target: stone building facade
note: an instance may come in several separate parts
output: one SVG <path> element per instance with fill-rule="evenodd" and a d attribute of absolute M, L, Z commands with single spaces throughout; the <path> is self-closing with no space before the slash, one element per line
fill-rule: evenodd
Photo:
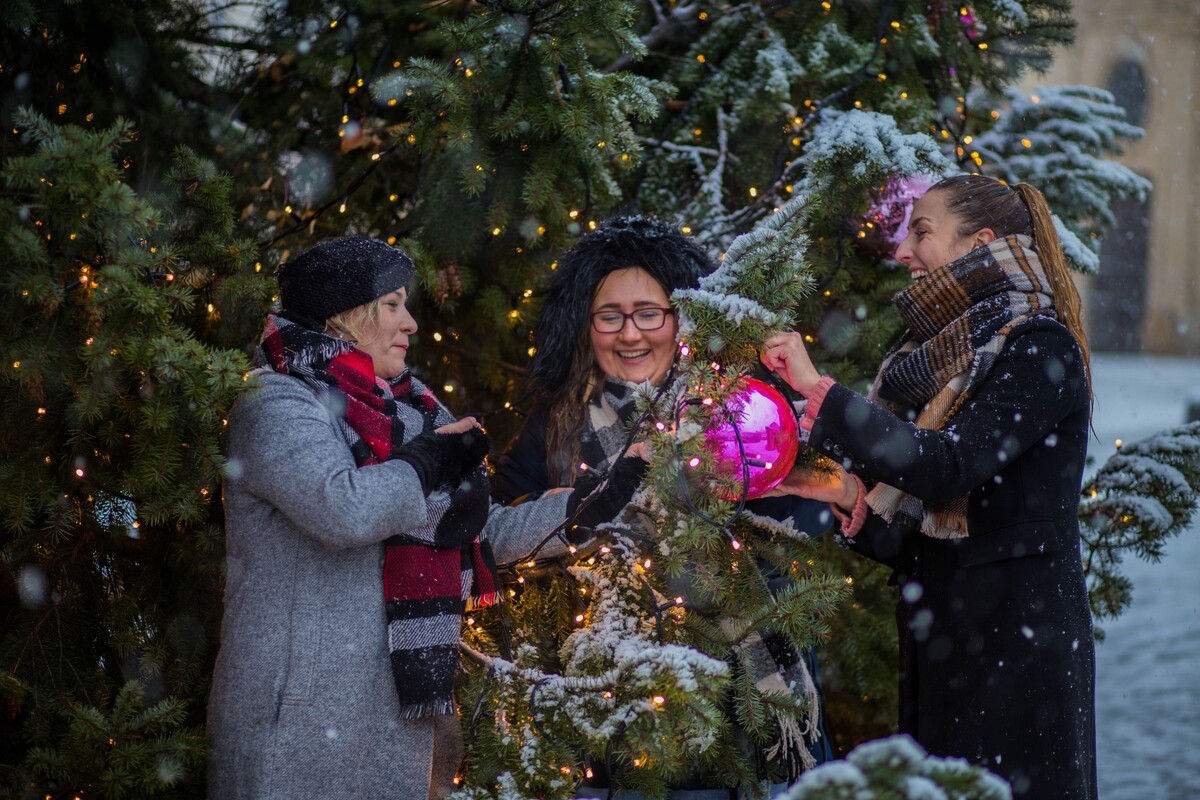
<path fill-rule="evenodd" d="M 1119 224 L 1104 240 L 1099 275 L 1081 280 L 1093 350 L 1200 355 L 1200 0 L 1159 0 L 1153 3 L 1137 3 L 1126 0 L 1074 0 L 1074 15 L 1078 23 L 1076 44 L 1058 53 L 1051 71 L 1028 84 L 1082 84 L 1106 88 L 1126 108 L 1129 120 L 1146 129 L 1145 139 L 1129 144 L 1119 161 L 1154 184 L 1146 203 L 1123 203 L 1114 208 Z"/>

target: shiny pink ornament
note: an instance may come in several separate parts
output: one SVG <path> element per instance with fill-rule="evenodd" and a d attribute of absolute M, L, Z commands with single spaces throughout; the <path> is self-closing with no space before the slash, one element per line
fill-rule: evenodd
<path fill-rule="evenodd" d="M 747 499 L 758 498 L 779 484 L 792 469 L 799 447 L 798 432 L 793 409 L 778 390 L 761 380 L 744 376 L 739 381 L 739 389 L 727 400 L 726 409 L 736 418 L 749 473 Z M 706 432 L 706 441 L 716 451 L 718 464 L 740 486 L 743 474 L 738 442 L 732 422 L 727 422 Z M 736 500 L 741 497 L 726 498 Z"/>

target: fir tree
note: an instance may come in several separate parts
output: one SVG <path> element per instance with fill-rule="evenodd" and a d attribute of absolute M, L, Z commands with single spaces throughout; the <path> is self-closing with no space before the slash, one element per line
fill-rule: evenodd
<path fill-rule="evenodd" d="M 162 198 L 150 203 L 125 185 L 119 154 L 132 135 L 127 123 L 95 131 L 55 126 L 34 113 L 15 118 L 30 151 L 4 163 L 2 292 L 6 360 L 0 372 L 3 395 L 0 480 L 4 636 L 0 643 L 0 690 L 9 713 L 0 729 L 4 785 L 43 796 L 73 796 L 84 790 L 115 796 L 158 796 L 203 770 L 203 704 L 219 602 L 222 544 L 218 496 L 223 465 L 218 446 L 223 413 L 241 387 L 248 364 L 244 354 L 203 343 L 220 337 L 223 279 L 249 267 L 253 247 L 233 236 L 228 179 L 186 149 L 178 152 Z M 262 307 L 266 285 L 253 290 L 243 281 L 236 302 Z"/>
<path fill-rule="evenodd" d="M 986 104 L 999 107 L 997 123 L 972 141 L 972 156 L 987 164 L 986 173 L 1012 183 L 1025 180 L 1039 188 L 1060 220 L 1060 233 L 1068 259 L 1083 273 L 1096 272 L 1101 235 L 1116 222 L 1110 207 L 1119 199 L 1144 200 L 1150 186 L 1148 181 L 1104 158 L 1123 151 L 1122 142 L 1140 140 L 1144 131 L 1124 121 L 1125 113 L 1107 91 L 1085 86 L 1043 86 L 1030 96 L 1009 87 L 1002 92 L 1000 101 Z"/>
<path fill-rule="evenodd" d="M 11 711 L 0 736 L 26 758 L 4 773 L 5 787 L 96 787 L 95 752 L 143 782 L 104 784 L 113 796 L 152 794 L 146 759 L 91 749 L 96 724 L 117 743 L 168 742 L 155 753 L 177 795 L 201 793 L 197 738 L 216 621 L 220 560 L 217 432 L 274 289 L 267 275 L 288 255 L 322 237 L 351 232 L 381 236 L 410 250 L 419 265 L 421 334 L 412 361 L 459 412 L 523 409 L 522 378 L 540 287 L 559 252 L 612 211 L 650 212 L 674 220 L 718 253 L 797 194 L 803 194 L 804 261 L 814 288 L 789 310 L 822 366 L 844 382 L 862 386 L 899 328 L 889 300 L 905 279 L 888 257 L 907 200 L 927 178 L 964 169 L 1033 182 L 1048 193 L 1074 263 L 1085 268 L 1107 225 L 1106 203 L 1145 190 L 1131 173 L 1103 160 L 1135 135 L 1097 89 L 1039 89 L 1039 104 L 1007 89 L 1071 38 L 1073 26 L 1064 0 L 988 0 L 972 5 L 856 0 L 829 3 L 498 0 L 477 3 L 365 2 L 343 7 L 312 0 L 234 8 L 167 0 L 129 5 L 28 0 L 9 5 L 0 46 L 6 80 L 5 189 L 0 235 L 10 267 L 4 277 L 5 328 L 3 513 L 5 698 Z M 847 746 L 886 732 L 895 715 L 894 636 L 884 573 L 824 542 L 807 555 L 821 575 L 848 576 L 853 596 L 833 618 L 824 676 L 836 738 Z M 515 604 L 556 610 L 510 633 L 518 667 L 563 675 L 564 655 L 544 642 L 576 632 L 575 616 L 597 621 L 580 591 L 565 580 L 518 594 Z M 630 611 L 690 645 L 699 634 L 674 620 L 663 586 L 673 559 L 659 555 L 646 577 L 661 595 L 626 593 Z M 626 747 L 686 706 L 677 685 L 662 671 L 620 698 L 670 702 L 613 746 Z M 682 540 L 729 566 L 730 539 L 710 525 L 683 518 Z M 477 738 L 510 797 L 522 790 L 499 769 L 512 748 L 481 727 Z M 1100 526 L 1137 550 L 1161 531 L 1152 514 L 1142 526 Z M 706 704 L 737 683 L 736 669 L 717 675 L 724 653 L 694 665 L 714 680 Z M 1096 598 L 1120 583 L 1115 562 L 1096 555 Z M 796 600 L 806 641 L 821 630 L 824 607 Z M 74 126 L 58 132 L 42 119 L 11 124 L 18 104 Z M 497 412 L 488 423 L 500 443 L 520 418 Z M 724 745 L 701 747 L 688 757 L 725 758 Z M 1125 496 L 1115 485 L 1097 489 L 1098 499 Z M 1189 501 L 1168 494 L 1174 520 Z M 670 774 L 667 753 L 647 775 Z M 752 326 L 721 341 L 750 342 Z M 1150 459 L 1170 464 L 1167 449 L 1151 448 Z M 753 597 L 750 585 L 729 585 L 730 594 Z M 669 445 L 654 470 L 669 474 Z"/>
<path fill-rule="evenodd" d="M 1084 543 L 1084 561 L 1093 613 L 1099 618 L 1115 618 L 1129 605 L 1133 586 L 1117 571 L 1123 557 L 1131 552 L 1141 558 L 1156 561 L 1161 559 L 1167 539 L 1186 529 L 1195 514 L 1200 498 L 1200 423 L 1192 423 L 1159 432 L 1139 442 L 1119 445 L 1118 450 L 1084 485 L 1079 513 Z"/>
<path fill-rule="evenodd" d="M 240 26 L 224 17 L 230 4 L 157 0 L 135 3 L 105 2 L 78 3 L 71 0 L 11 0 L 0 23 L 0 62 L 5 85 L 0 117 L 7 135 L 0 142 L 0 156 L 21 150 L 20 133 L 12 134 L 15 113 L 26 107 L 59 124 L 74 124 L 94 131 L 108 128 L 121 118 L 138 134 L 125 143 L 120 155 L 126 182 L 139 191 L 155 191 L 173 164 L 175 147 L 185 145 L 211 156 L 215 146 L 231 149 L 237 125 L 230 119 L 228 98 L 217 91 L 218 67 L 225 51 L 242 52 L 260 47 L 256 42 L 246 41 Z"/>

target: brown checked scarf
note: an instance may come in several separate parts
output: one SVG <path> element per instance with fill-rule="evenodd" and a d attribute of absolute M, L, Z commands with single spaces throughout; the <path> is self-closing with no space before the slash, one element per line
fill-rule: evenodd
<path fill-rule="evenodd" d="M 390 659 L 403 717 L 411 718 L 453 713 L 453 677 L 458 664 L 458 646 L 463 613 L 467 607 L 480 607 L 496 602 L 495 567 L 488 544 L 478 537 L 487 510 L 487 481 L 482 469 L 456 487 L 441 487 L 427 498 L 427 523 L 386 540 L 383 576 Z M 359 468 L 392 459 L 398 449 L 421 433 L 455 421 L 430 390 L 407 371 L 389 382 L 375 377 L 372 358 L 351 344 L 273 314 L 269 317 L 255 362 L 282 374 L 292 375 L 313 387 L 334 411 Z M 466 547 L 446 546 L 446 542 L 470 541 Z"/>
<path fill-rule="evenodd" d="M 895 303 L 908 328 L 905 338 L 887 354 L 868 396 L 872 401 L 901 415 L 907 409 L 919 409 L 915 423 L 920 428 L 941 430 L 987 377 L 1013 328 L 1036 316 L 1055 317 L 1052 290 L 1028 235 L 1013 235 L 995 241 L 937 269 L 896 295 Z M 890 523 L 898 518 L 934 538 L 958 538 L 967 536 L 967 495 L 932 508 L 897 488 L 881 483 L 871 489 L 866 498 L 869 507 Z"/>

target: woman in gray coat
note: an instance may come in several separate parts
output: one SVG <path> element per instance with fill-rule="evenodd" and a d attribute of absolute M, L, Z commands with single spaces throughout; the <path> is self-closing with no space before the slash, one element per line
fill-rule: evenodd
<path fill-rule="evenodd" d="M 230 474 L 225 485 L 227 576 L 221 642 L 208 706 L 209 788 L 213 800 L 280 798 L 437 798 L 449 793 L 461 749 L 452 691 L 463 611 L 495 601 L 494 560 L 514 561 L 533 549 L 577 504 L 569 491 L 514 508 L 491 505 L 482 462 L 489 443 L 475 419 L 456 420 L 404 366 L 410 339 L 418 326 L 405 306 L 413 264 L 402 252 L 373 239 L 354 237 L 321 242 L 280 268 L 281 312 L 269 315 L 251 378 L 255 384 L 230 413 L 227 440 Z M 606 486 L 583 510 L 595 516 L 623 507 L 634 487 Z"/>

